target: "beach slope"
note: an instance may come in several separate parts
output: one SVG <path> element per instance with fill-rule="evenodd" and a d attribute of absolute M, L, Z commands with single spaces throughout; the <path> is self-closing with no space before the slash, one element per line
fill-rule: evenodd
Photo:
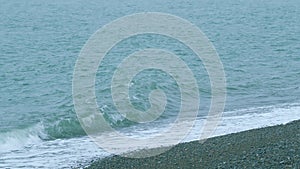
<path fill-rule="evenodd" d="M 202 144 L 197 141 L 186 143 L 182 143 L 175 146 L 170 150 L 157 156 L 147 158 L 139 159 L 126 158 L 118 156 L 111 156 L 94 162 L 88 167 L 89 169 L 108 168 L 296 168 L 294 169 L 300 168 L 300 121 L 298 120 L 287 124 L 257 129 L 211 138 L 207 140 Z"/>

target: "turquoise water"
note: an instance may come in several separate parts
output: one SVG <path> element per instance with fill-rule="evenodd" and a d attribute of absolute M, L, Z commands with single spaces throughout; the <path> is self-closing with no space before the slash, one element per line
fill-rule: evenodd
<path fill-rule="evenodd" d="M 65 152 L 56 154 L 57 158 L 48 165 L 56 168 L 61 161 L 56 159 L 63 158 L 74 158 L 66 164 L 81 160 L 77 155 L 73 157 L 67 147 L 63 147 L 61 141 L 75 145 L 83 145 L 88 142 L 84 132 L 80 126 L 74 110 L 72 96 L 72 77 L 75 63 L 81 49 L 90 36 L 103 25 L 117 18 L 134 13 L 152 11 L 170 13 L 186 19 L 200 28 L 213 43 L 223 63 L 227 81 L 227 100 L 224 114 L 236 115 L 267 112 L 276 115 L 276 110 L 284 114 L 292 111 L 299 116 L 300 87 L 300 1 L 290 0 L 283 2 L 279 0 L 263 1 L 256 0 L 250 1 L 238 1 L 234 0 L 220 1 L 160 1 L 155 0 L 147 2 L 129 0 L 121 3 L 117 1 L 75 1 L 71 2 L 51 1 L 24 0 L 20 1 L 1 1 L 0 12 L 0 114 L 0 166 L 16 168 L 30 168 L 40 166 L 34 161 L 46 161 L 52 159 L 50 149 Z M 210 99 L 210 86 L 208 78 L 200 60 L 197 60 L 191 51 L 183 45 L 172 39 L 161 36 L 147 35 L 134 37 L 123 42 L 109 53 L 103 62 L 103 67 L 99 68 L 96 81 L 96 89 L 99 108 L 105 112 L 107 120 L 115 127 L 120 130 L 137 125 L 118 115 L 110 97 L 110 81 L 113 71 L 118 63 L 127 55 L 138 49 L 153 47 L 158 47 L 169 50 L 178 55 L 190 66 L 193 71 L 200 72 L 197 76 L 201 97 L 199 117 L 206 117 Z M 130 91 L 135 108 L 142 110 L 149 108 L 147 97 L 150 91 L 157 88 L 163 89 L 169 98 L 166 110 L 161 118 L 152 125 L 156 126 L 174 120 L 178 109 L 179 91 L 176 84 L 170 76 L 158 71 L 150 70 L 137 76 Z M 18 165 L 20 158 L 17 152 L 31 154 L 23 158 L 29 158 L 33 160 L 23 165 Z M 43 148 L 36 145 L 44 145 L 45 154 L 36 160 L 33 154 Z M 98 151 L 89 154 L 97 156 Z"/>

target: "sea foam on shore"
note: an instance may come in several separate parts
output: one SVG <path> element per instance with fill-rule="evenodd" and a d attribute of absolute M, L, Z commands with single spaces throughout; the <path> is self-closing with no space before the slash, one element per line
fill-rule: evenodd
<path fill-rule="evenodd" d="M 257 129 L 211 138 L 202 144 L 197 141 L 190 142 L 177 145 L 168 151 L 160 155 L 147 158 L 128 158 L 117 156 L 108 157 L 95 162 L 88 167 L 89 169 L 100 168 L 300 168 L 300 121 L 295 121 L 287 124 Z"/>

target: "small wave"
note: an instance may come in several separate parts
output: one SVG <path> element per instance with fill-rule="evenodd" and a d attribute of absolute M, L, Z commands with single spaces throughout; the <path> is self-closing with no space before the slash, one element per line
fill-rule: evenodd
<path fill-rule="evenodd" d="M 86 135 L 79 122 L 76 117 L 72 117 L 74 118 L 69 118 L 54 120 L 52 120 L 45 122 L 45 133 L 47 133 L 47 137 L 43 139 L 48 140 L 62 139 L 71 138 L 84 136 Z"/>
<path fill-rule="evenodd" d="M 25 147 L 29 147 L 33 145 L 35 145 L 41 142 L 42 142 L 43 138 L 46 138 L 47 136 L 44 131 L 44 127 L 42 123 L 39 123 L 35 125 L 34 126 L 23 129 L 16 129 L 12 131 L 3 133 L 0 133 L 0 152 L 8 152 L 12 151 L 19 150 Z"/>
<path fill-rule="evenodd" d="M 297 109 L 299 108 L 300 110 L 300 103 L 286 103 L 282 104 L 274 105 L 264 106 L 252 107 L 248 108 L 238 109 L 230 111 L 224 112 L 224 116 L 238 116 L 246 114 L 255 114 L 253 113 L 260 114 L 273 112 L 277 113 L 276 112 L 280 110 L 281 111 L 287 111 Z M 299 112 L 300 114 L 300 111 Z"/>
<path fill-rule="evenodd" d="M 12 167 L 13 168 L 20 168 L 25 166 L 29 168 L 33 166 L 37 168 L 69 168 L 70 165 L 76 166 L 80 162 L 88 161 L 96 157 L 104 157 L 110 154 L 100 148 L 87 137 L 88 136 L 64 139 L 44 140 L 50 136 L 45 134 L 47 130 L 43 123 L 39 123 L 31 127 L 24 129 L 16 130 L 5 133 L 0 133 L 0 155 L 2 155 L 4 163 L 0 163 L 0 168 Z M 285 104 L 269 106 L 256 107 L 236 110 L 228 112 L 224 112 L 222 122 L 219 124 L 212 137 L 222 135 L 268 126 L 288 123 L 288 122 L 300 119 L 300 104 L 294 103 L 296 104 Z M 155 135 L 167 130 L 169 124 L 168 120 L 151 125 L 134 125 L 127 128 L 123 128 L 121 132 L 129 137 L 144 138 Z M 199 139 L 201 128 L 205 121 L 205 118 L 199 117 L 195 123 L 194 128 L 182 142 L 187 142 Z M 62 121 L 60 125 L 59 121 L 56 125 L 57 126 L 71 125 L 66 121 Z"/>

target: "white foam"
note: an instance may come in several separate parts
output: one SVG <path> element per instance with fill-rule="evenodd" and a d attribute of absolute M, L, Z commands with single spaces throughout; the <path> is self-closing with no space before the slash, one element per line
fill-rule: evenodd
<path fill-rule="evenodd" d="M 72 166 L 77 166 L 80 164 L 88 164 L 91 160 L 109 155 L 110 154 L 102 150 L 93 142 L 86 136 L 86 137 L 67 139 L 59 139 L 51 141 L 44 141 L 41 143 L 15 151 L 8 152 L 0 154 L 0 168 L 69 168 Z"/>
<path fill-rule="evenodd" d="M 276 125 L 283 124 L 300 119 L 300 104 L 287 104 L 272 106 L 268 106 L 244 109 L 227 112 L 224 113 L 221 121 L 211 137 L 225 135 L 253 129 Z M 194 140 L 198 140 L 201 133 L 201 128 L 203 124 L 204 120 L 199 118 L 197 124 L 189 135 L 184 141 L 186 142 Z"/>
<path fill-rule="evenodd" d="M 278 125 L 281 124 L 285 124 L 292 121 L 300 119 L 300 105 L 294 104 L 290 105 L 285 105 L 270 107 L 262 107 L 254 109 L 252 111 L 257 113 L 250 113 L 239 115 L 234 115 L 234 113 L 228 116 L 227 117 L 225 112 L 222 122 L 217 129 L 214 134 L 214 136 L 224 135 L 226 134 L 239 132 L 252 129 L 265 127 L 270 126 Z M 263 110 L 262 114 L 258 111 Z"/>
<path fill-rule="evenodd" d="M 30 128 L 3 134 L 0 137 L 0 168 L 70 168 L 70 166 L 75 166 L 82 163 L 89 162 L 93 159 L 101 157 L 108 156 L 109 154 L 101 149 L 88 137 L 84 137 L 68 139 L 61 139 L 50 141 L 43 141 L 38 137 L 43 131 L 43 126 L 39 124 Z M 268 106 L 237 110 L 224 113 L 222 119 L 214 133 L 211 137 L 233 133 L 263 127 L 288 123 L 288 122 L 300 119 L 300 104 L 284 104 L 286 105 Z M 142 138 L 157 134 L 166 129 L 167 124 L 158 125 L 157 123 L 153 126 L 148 126 L 141 128 L 138 126 L 133 126 L 126 129 L 122 129 L 122 133 L 128 131 L 128 135 L 135 138 L 142 137 Z M 205 120 L 202 118 L 198 118 L 195 126 L 187 137 L 182 142 L 187 142 L 200 139 L 201 128 Z M 159 142 L 156 146 L 160 146 Z"/>
<path fill-rule="evenodd" d="M 27 146 L 35 145 L 42 142 L 41 138 L 39 137 L 43 135 L 44 128 L 42 124 L 41 123 L 34 125 L 34 126 L 23 129 L 19 129 L 11 131 L 12 132 L 1 133 L 0 136 L 0 153 L 13 151 L 15 150 L 19 150 Z"/>

